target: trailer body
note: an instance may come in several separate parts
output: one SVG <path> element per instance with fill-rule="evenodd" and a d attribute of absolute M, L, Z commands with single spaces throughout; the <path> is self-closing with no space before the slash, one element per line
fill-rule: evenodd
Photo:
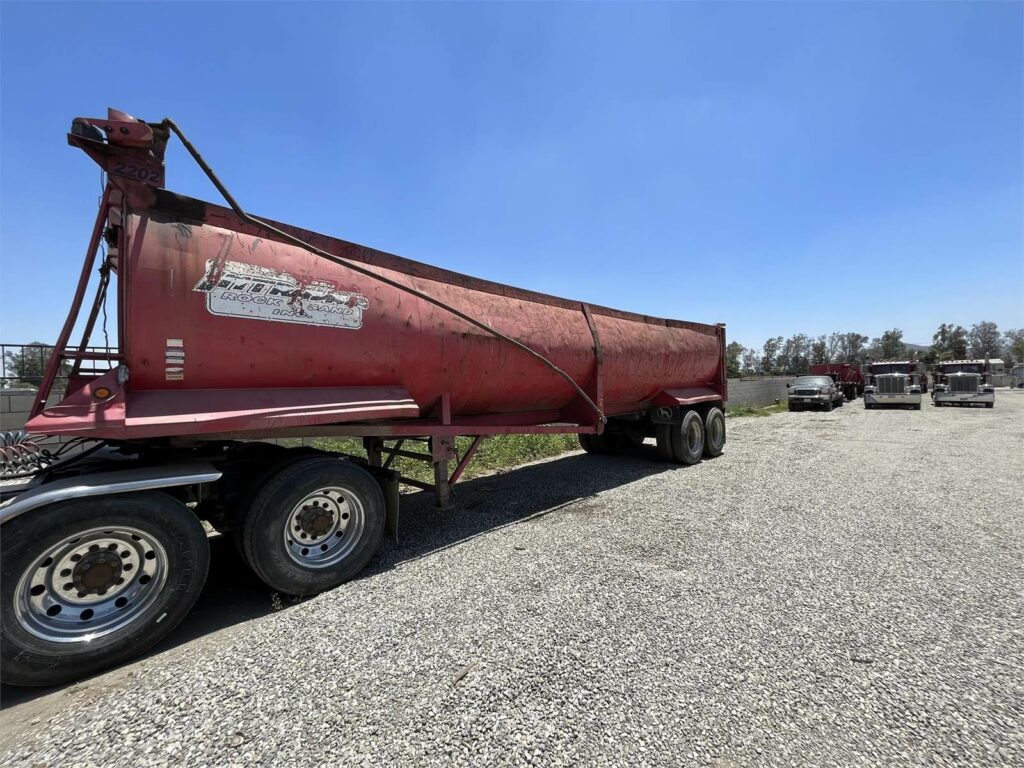
<path fill-rule="evenodd" d="M 235 540 L 245 561 L 269 587 L 286 594 L 312 594 L 349 580 L 370 561 L 385 530 L 397 534 L 400 484 L 432 491 L 442 507 L 484 438 L 508 433 L 576 433 L 588 454 L 636 453 L 646 438 L 655 437 L 657 458 L 686 466 L 721 455 L 725 442 L 725 325 L 649 317 L 481 280 L 246 213 L 172 120 L 149 124 L 112 109 L 105 118 L 75 118 L 67 141 L 90 156 L 106 172 L 106 185 L 70 311 L 43 378 L 26 430 L 34 434 L 94 442 L 95 449 L 39 470 L 27 491 L 0 504 L 5 575 L 0 595 L 2 677 L 14 684 L 51 684 L 86 675 L 138 654 L 167 634 L 188 611 L 202 586 L 210 556 L 201 519 Z M 226 207 L 178 195 L 165 189 L 164 149 L 175 134 L 228 202 Z M 318 449 L 275 445 L 265 438 L 344 436 L 362 438 L 366 456 L 345 456 Z M 89 345 L 107 311 L 116 321 L 116 350 L 98 351 Z M 402 476 L 392 467 L 397 456 L 431 464 L 433 483 Z M 63 398 L 47 407 L 58 371 L 71 368 Z M 91 306 L 84 300 L 95 268 L 101 276 Z M 70 336 L 79 323 L 85 331 L 76 345 Z"/>
<path fill-rule="evenodd" d="M 829 375 L 842 390 L 847 400 L 853 400 L 863 394 L 864 384 L 864 378 L 859 368 L 849 363 L 828 363 L 824 364 L 817 364 L 809 366 L 809 373 L 815 375 Z"/>
<path fill-rule="evenodd" d="M 123 305 L 119 370 L 97 383 L 112 394 L 101 400 L 71 392 L 63 402 L 36 415 L 26 426 L 30 432 L 121 439 L 258 431 L 263 436 L 287 436 L 291 427 L 377 423 L 383 436 L 392 434 L 387 427 L 411 422 L 524 427 L 553 422 L 595 423 L 595 417 L 566 382 L 501 340 L 468 326 L 460 318 L 293 246 L 258 237 L 222 207 L 187 200 L 189 219 L 159 205 L 167 196 L 155 195 L 151 207 L 136 208 L 125 198 L 107 214 L 117 238 L 119 290 Z M 722 326 L 657 319 L 547 296 L 460 275 L 321 236 L 306 235 L 328 249 L 399 282 L 407 283 L 528 343 L 600 398 L 606 416 L 642 411 L 650 407 L 724 399 Z"/>

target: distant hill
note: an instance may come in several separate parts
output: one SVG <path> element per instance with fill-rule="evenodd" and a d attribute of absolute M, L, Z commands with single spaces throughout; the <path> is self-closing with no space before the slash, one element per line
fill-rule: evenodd
<path fill-rule="evenodd" d="M 905 348 L 909 352 L 923 352 L 928 350 L 931 348 L 930 345 L 921 345 L 908 343 L 904 343 Z"/>

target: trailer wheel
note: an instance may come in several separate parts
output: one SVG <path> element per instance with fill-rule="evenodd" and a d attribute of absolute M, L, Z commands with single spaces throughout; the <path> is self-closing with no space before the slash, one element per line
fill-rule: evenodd
<path fill-rule="evenodd" d="M 645 435 L 637 430 L 631 429 L 626 429 L 619 437 L 619 452 L 627 454 L 631 454 L 635 453 L 643 448 L 645 440 Z"/>
<path fill-rule="evenodd" d="M 209 547 L 203 526 L 185 505 L 165 494 L 149 492 L 82 499 L 53 505 L 18 517 L 3 526 L 0 602 L 0 675 L 4 683 L 18 685 L 55 685 L 90 675 L 138 656 L 168 635 L 188 613 L 201 591 L 209 566 Z"/>
<path fill-rule="evenodd" d="M 587 453 L 595 455 L 607 455 L 616 452 L 616 445 L 614 441 L 610 440 L 607 432 L 599 435 L 595 434 L 580 434 L 579 438 L 581 446 Z"/>
<path fill-rule="evenodd" d="M 726 442 L 726 422 L 723 412 L 718 407 L 712 407 L 707 412 L 704 419 L 705 441 L 703 456 L 710 458 L 721 456 Z"/>
<path fill-rule="evenodd" d="M 658 458 L 664 461 L 671 462 L 675 460 L 672 445 L 672 435 L 673 425 L 669 424 L 656 424 L 656 447 Z"/>
<path fill-rule="evenodd" d="M 593 434 L 578 434 L 579 442 L 585 452 L 596 455 L 627 454 L 634 452 L 642 446 L 644 441 L 644 436 L 640 433 L 633 430 L 627 430 L 622 432 L 605 432 L 599 435 Z"/>
<path fill-rule="evenodd" d="M 357 465 L 337 458 L 322 456 L 291 462 L 268 478 L 244 516 L 241 534 L 244 557 L 257 574 L 269 587 L 286 594 L 311 595 L 338 586 L 361 571 L 377 551 L 384 531 L 385 509 L 382 491 L 373 476 Z"/>
<path fill-rule="evenodd" d="M 701 459 L 705 445 L 705 434 L 704 423 L 699 413 L 694 410 L 688 410 L 683 417 L 682 424 L 672 428 L 672 443 L 674 459 L 678 463 L 688 465 L 695 464 Z"/>
<path fill-rule="evenodd" d="M 618 446 L 617 436 L 611 436 L 606 432 L 599 435 L 595 434 L 578 434 L 580 444 L 584 451 L 589 454 L 598 455 L 605 455 L 617 452 Z"/>

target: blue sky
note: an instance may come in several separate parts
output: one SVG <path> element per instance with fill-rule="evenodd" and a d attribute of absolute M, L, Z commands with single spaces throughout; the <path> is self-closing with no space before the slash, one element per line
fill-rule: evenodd
<path fill-rule="evenodd" d="M 435 4 L 3 3 L 0 16 L 0 340 L 54 340 L 71 297 L 100 191 L 96 165 L 64 143 L 73 116 L 101 116 L 112 105 L 151 121 L 175 117 L 247 209 L 447 268 L 515 285 L 654 315 L 728 324 L 730 337 L 758 347 L 769 335 L 857 330 L 872 337 L 896 325 L 910 342 L 927 343 L 940 322 L 996 321 L 1001 328 L 1024 326 L 1024 5 L 1019 3 Z M 207 200 L 217 195 L 175 145 L 168 153 L 168 186 Z"/>

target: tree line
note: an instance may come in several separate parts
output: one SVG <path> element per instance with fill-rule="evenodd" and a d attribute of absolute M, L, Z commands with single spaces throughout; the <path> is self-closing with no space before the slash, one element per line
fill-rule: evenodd
<path fill-rule="evenodd" d="M 859 366 L 872 360 L 909 359 L 931 365 L 946 360 L 973 358 L 1002 358 L 1008 367 L 1024 361 L 1024 328 L 1000 332 L 995 322 L 982 321 L 966 329 L 959 325 L 942 323 L 933 336 L 931 346 L 924 349 L 909 349 L 903 340 L 903 331 L 895 327 L 872 339 L 857 332 L 837 333 L 812 337 L 799 333 L 785 339 L 781 336 L 771 337 L 759 348 L 748 348 L 735 341 L 728 344 L 726 357 L 728 376 L 796 374 L 806 373 L 811 365 L 830 363 L 847 363 Z"/>

